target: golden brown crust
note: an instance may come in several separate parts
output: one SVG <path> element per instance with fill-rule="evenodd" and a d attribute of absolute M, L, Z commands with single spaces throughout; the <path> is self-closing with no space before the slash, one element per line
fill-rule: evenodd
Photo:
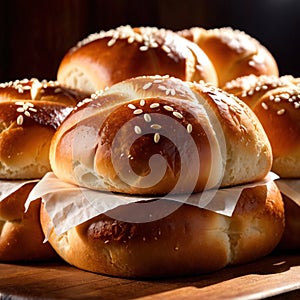
<path fill-rule="evenodd" d="M 40 178 L 47 172 L 50 171 L 49 157 L 49 147 L 52 136 L 57 128 L 75 105 L 81 100 L 87 96 L 87 94 L 68 89 L 64 87 L 57 82 L 48 81 L 40 81 L 36 79 L 29 80 L 26 79 L 0 84 L 0 179 L 17 179 Z"/>
<path fill-rule="evenodd" d="M 24 204 L 35 183 L 28 183 L 23 186 L 0 202 L 0 261 L 3 262 L 30 261 L 35 261 L 48 260 L 56 258 L 58 257 L 49 243 L 43 243 L 44 235 L 40 223 L 40 201 L 37 200 L 32 203 L 26 213 L 24 213 Z"/>
<path fill-rule="evenodd" d="M 280 77 L 272 76 L 260 76 L 248 75 L 229 82 L 224 86 L 224 90 L 237 96 L 248 105 L 256 114 L 263 126 L 267 134 L 271 144 L 273 153 L 273 171 L 283 178 L 300 178 L 300 144 L 299 140 L 300 132 L 300 87 L 297 78 L 290 76 L 284 76 Z"/>
<path fill-rule="evenodd" d="M 195 84 L 184 82 L 178 79 L 158 76 L 153 77 L 145 76 L 124 81 L 113 86 L 94 99 L 75 108 L 56 133 L 51 143 L 50 156 L 51 167 L 56 176 L 65 181 L 89 188 L 132 194 L 165 194 L 171 191 L 175 193 L 187 193 L 213 187 L 246 183 L 264 178 L 269 171 L 272 163 L 271 149 L 267 137 L 253 112 L 241 101 L 208 84 Z M 164 171 L 164 161 L 168 162 Z"/>
<path fill-rule="evenodd" d="M 195 27 L 179 32 L 179 34 L 196 43 L 206 54 L 212 62 L 216 70 L 218 77 L 219 86 L 222 87 L 226 82 L 241 76 L 252 74 L 259 76 L 260 75 L 278 75 L 278 66 L 273 56 L 268 49 L 261 44 L 254 38 L 242 31 L 233 29 L 229 27 L 219 28 L 206 30 L 198 27 Z"/>
<path fill-rule="evenodd" d="M 278 243 L 284 228 L 284 213 L 281 195 L 273 181 L 265 185 L 246 189 L 242 193 L 232 217 L 227 217 L 210 211 L 187 205 L 164 200 L 155 201 L 150 203 L 153 215 L 149 216 L 149 204 L 141 203 L 121 206 L 113 210 L 107 215 L 100 215 L 74 228 L 58 237 L 52 229 L 49 237 L 49 241 L 60 256 L 69 263 L 81 269 L 115 276 L 153 278 L 171 276 L 193 275 L 217 270 L 229 265 L 240 264 L 254 260 L 270 253 Z M 42 207 L 41 214 L 41 222 L 44 232 L 48 232 L 49 217 Z M 131 223 L 124 221 L 126 214 L 139 216 L 144 222 Z M 171 213 L 162 218 L 156 218 L 156 214 L 160 214 L 166 210 Z M 151 221 L 151 217 L 155 217 L 155 221 Z"/>
<path fill-rule="evenodd" d="M 69 86 L 83 90 L 91 93 L 126 79 L 138 76 L 147 75 L 168 75 L 176 77 L 183 80 L 192 81 L 204 80 L 212 83 L 217 84 L 217 79 L 214 67 L 203 51 L 195 44 L 181 37 L 170 30 L 160 29 L 152 27 L 144 27 L 132 28 L 129 26 L 120 26 L 118 28 L 93 34 L 81 41 L 64 56 L 59 67 L 57 77 L 59 81 Z"/>

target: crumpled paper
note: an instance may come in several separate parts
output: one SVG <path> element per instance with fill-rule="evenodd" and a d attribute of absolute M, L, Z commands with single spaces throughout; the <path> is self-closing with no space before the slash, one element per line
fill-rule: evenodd
<path fill-rule="evenodd" d="M 185 203 L 210 210 L 227 216 L 231 216 L 235 208 L 237 202 L 243 189 L 261 185 L 279 178 L 276 174 L 270 172 L 263 181 L 227 188 L 210 190 L 190 195 L 167 195 L 166 197 L 158 198 L 128 195 L 97 191 L 79 187 L 59 180 L 54 174 L 50 172 L 43 177 L 32 190 L 25 204 L 26 211 L 31 202 L 41 197 L 45 208 L 49 216 L 53 227 L 57 235 L 61 235 L 70 229 L 94 217 L 103 213 L 108 213 L 119 206 L 142 201 L 147 201 L 163 199 L 174 200 L 179 203 Z"/>
<path fill-rule="evenodd" d="M 0 180 L 0 202 L 4 200 L 5 198 L 11 194 L 16 191 L 23 186 L 30 183 L 36 182 L 40 181 L 38 179 L 36 180 Z"/>
<path fill-rule="evenodd" d="M 300 206 L 300 179 L 280 179 L 276 181 L 276 183 L 277 185 L 282 194 L 286 195 L 288 197 L 293 201 Z"/>

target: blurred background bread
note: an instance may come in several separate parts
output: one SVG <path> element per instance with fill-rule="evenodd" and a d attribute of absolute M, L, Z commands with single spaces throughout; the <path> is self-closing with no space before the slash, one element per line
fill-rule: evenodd
<path fill-rule="evenodd" d="M 188 29 L 177 32 L 182 36 L 196 43 L 206 54 L 214 65 L 218 79 L 218 86 L 223 87 L 225 83 L 235 78 L 250 74 L 259 75 L 279 75 L 277 63 L 270 51 L 257 40 L 242 31 L 229 27 L 217 28 L 208 30 L 198 27 Z"/>

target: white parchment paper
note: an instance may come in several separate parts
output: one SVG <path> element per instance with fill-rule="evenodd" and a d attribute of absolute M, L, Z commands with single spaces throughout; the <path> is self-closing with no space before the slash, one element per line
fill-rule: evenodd
<path fill-rule="evenodd" d="M 52 222 L 56 234 L 59 235 L 76 226 L 102 213 L 106 213 L 115 208 L 124 205 L 137 202 L 154 200 L 159 198 L 147 197 L 141 197 L 97 191 L 79 187 L 59 180 L 53 173 L 47 173 L 37 184 L 31 192 L 25 204 L 27 210 L 31 202 L 40 197 Z M 161 199 L 167 199 L 185 203 L 210 210 L 227 216 L 231 216 L 242 191 L 245 188 L 257 186 L 265 184 L 279 178 L 275 173 L 269 173 L 263 181 L 223 189 L 209 190 L 202 193 L 198 193 L 190 195 L 183 195 L 179 196 L 169 195 Z"/>
<path fill-rule="evenodd" d="M 0 180 L 0 202 L 2 201 L 8 196 L 23 186 L 30 183 L 34 182 L 38 182 L 38 180 Z"/>

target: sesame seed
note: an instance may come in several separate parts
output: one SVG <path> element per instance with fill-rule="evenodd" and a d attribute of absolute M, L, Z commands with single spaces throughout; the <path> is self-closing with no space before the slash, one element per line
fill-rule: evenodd
<path fill-rule="evenodd" d="M 176 251 L 180 250 L 179 249 L 179 247 L 177 246 L 173 249 Z"/>
<path fill-rule="evenodd" d="M 187 126 L 187 132 L 190 133 L 192 132 L 192 124 L 189 123 Z"/>
<path fill-rule="evenodd" d="M 154 136 L 154 142 L 157 143 L 159 142 L 160 138 L 160 134 L 159 133 L 155 133 Z"/>
<path fill-rule="evenodd" d="M 116 42 L 116 39 L 112 38 L 112 39 L 108 41 L 107 46 L 109 47 L 113 46 Z"/>
<path fill-rule="evenodd" d="M 161 129 L 161 125 L 157 124 L 152 124 L 150 127 L 153 129 L 157 130 Z"/>
<path fill-rule="evenodd" d="M 157 84 L 162 82 L 164 81 L 160 79 L 156 79 L 152 82 Z"/>
<path fill-rule="evenodd" d="M 37 112 L 38 111 L 34 108 L 30 107 L 31 108 L 27 109 L 33 112 Z"/>
<path fill-rule="evenodd" d="M 147 83 L 143 86 L 144 91 L 145 90 L 146 90 L 150 88 L 152 86 L 152 82 L 149 82 Z"/>
<path fill-rule="evenodd" d="M 275 102 L 279 103 L 281 100 L 281 98 L 277 96 L 276 96 L 274 100 Z"/>
<path fill-rule="evenodd" d="M 182 119 L 183 117 L 183 115 L 181 113 L 174 111 L 173 114 L 176 118 Z"/>
<path fill-rule="evenodd" d="M 21 115 L 20 114 L 17 118 L 17 125 L 22 125 L 24 120 L 23 116 Z"/>
<path fill-rule="evenodd" d="M 141 109 L 135 109 L 133 113 L 136 115 L 143 113 L 143 110 Z"/>
<path fill-rule="evenodd" d="M 60 88 L 55 88 L 54 93 L 58 93 L 62 92 L 62 89 Z"/>
<path fill-rule="evenodd" d="M 104 244 L 105 242 L 105 244 L 109 243 L 109 240 L 105 240 Z"/>
<path fill-rule="evenodd" d="M 30 112 L 26 110 L 25 113 L 24 111 L 25 116 L 30 117 Z"/>
<path fill-rule="evenodd" d="M 268 105 L 264 102 L 262 102 L 261 105 L 263 108 L 263 109 L 268 110 Z"/>
<path fill-rule="evenodd" d="M 21 112 L 21 113 L 25 111 L 23 107 L 18 107 L 17 110 L 17 112 Z"/>
<path fill-rule="evenodd" d="M 139 50 L 142 51 L 146 51 L 150 48 L 148 46 L 144 45 L 140 47 Z"/>
<path fill-rule="evenodd" d="M 141 238 L 144 240 L 142 241 L 146 241 L 146 238 L 145 237 Z"/>
<path fill-rule="evenodd" d="M 145 105 L 145 100 L 143 99 L 141 100 L 140 101 L 140 105 L 143 106 Z"/>
<path fill-rule="evenodd" d="M 294 106 L 296 109 L 300 107 L 300 103 L 299 102 L 295 102 L 294 105 Z"/>
<path fill-rule="evenodd" d="M 152 103 L 150 106 L 150 108 L 156 108 L 160 106 L 160 104 L 158 103 Z"/>
<path fill-rule="evenodd" d="M 151 116 L 150 115 L 146 113 L 145 115 L 144 113 L 144 120 L 149 123 L 150 121 L 151 123 Z"/>
<path fill-rule="evenodd" d="M 141 128 L 138 126 L 136 126 L 135 125 L 134 130 L 136 134 L 141 134 L 142 132 Z"/>
<path fill-rule="evenodd" d="M 171 106 L 165 105 L 164 104 L 163 108 L 168 111 L 174 111 L 174 110 Z"/>
<path fill-rule="evenodd" d="M 128 108 L 135 110 L 136 108 L 136 106 L 132 104 L 128 104 Z"/>
<path fill-rule="evenodd" d="M 166 53 L 170 53 L 171 51 L 169 47 L 165 45 L 163 45 L 162 48 Z"/>
<path fill-rule="evenodd" d="M 277 111 L 277 115 L 283 115 L 285 113 L 285 109 L 281 109 Z"/>

